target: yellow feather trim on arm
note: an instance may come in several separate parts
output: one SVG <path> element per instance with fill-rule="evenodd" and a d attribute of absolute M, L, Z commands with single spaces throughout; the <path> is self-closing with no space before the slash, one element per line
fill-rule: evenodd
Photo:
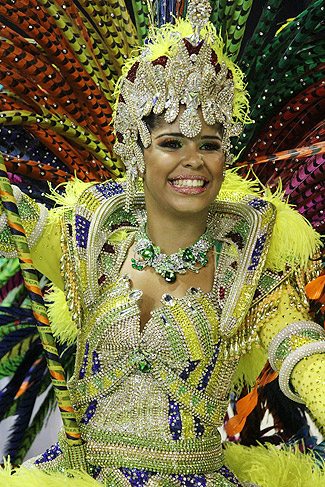
<path fill-rule="evenodd" d="M 226 176 L 217 199 L 235 201 L 240 201 L 245 195 L 251 195 L 262 199 L 274 205 L 277 212 L 270 245 L 266 260 L 265 267 L 275 272 L 285 271 L 288 265 L 294 268 L 300 267 L 304 269 L 307 267 L 309 259 L 315 254 L 321 245 L 320 236 L 313 228 L 306 218 L 302 215 L 291 205 L 286 201 L 281 182 L 275 192 L 271 192 L 270 188 L 263 186 L 257 178 L 253 179 L 243 178 L 238 174 L 238 169 L 226 170 Z"/>
<path fill-rule="evenodd" d="M 53 284 L 50 289 L 50 292 L 43 297 L 47 306 L 48 316 L 50 321 L 52 334 L 57 341 L 62 344 L 65 343 L 69 346 L 76 342 L 78 332 L 77 328 L 73 322 L 65 296 L 65 293 Z"/>
<path fill-rule="evenodd" d="M 241 357 L 233 379 L 233 386 L 237 393 L 240 393 L 245 386 L 250 390 L 255 386 L 256 380 L 259 375 L 263 369 L 268 359 L 267 351 L 262 347 L 260 347 L 253 345 L 251 350 L 247 353 Z"/>
<path fill-rule="evenodd" d="M 59 184 L 54 190 L 49 182 L 50 194 L 46 196 L 55 202 L 57 206 L 50 210 L 49 219 L 50 222 L 58 222 L 60 217 L 65 210 L 71 208 L 76 204 L 79 197 L 83 191 L 97 183 L 90 182 L 88 183 L 82 181 L 75 177 L 71 180 L 66 183 Z M 57 188 L 64 188 L 64 192 L 61 194 L 57 192 Z"/>

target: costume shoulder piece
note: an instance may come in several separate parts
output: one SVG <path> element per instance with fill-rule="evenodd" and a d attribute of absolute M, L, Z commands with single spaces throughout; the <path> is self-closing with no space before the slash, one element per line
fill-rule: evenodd
<path fill-rule="evenodd" d="M 219 281 L 219 299 L 222 311 L 220 322 L 221 332 L 228 337 L 235 334 L 243 321 L 254 295 L 259 279 L 264 268 L 276 215 L 275 207 L 270 203 L 254 195 L 246 195 L 235 192 L 226 193 L 222 193 L 214 206 L 215 233 L 217 240 L 223 242 L 221 253 L 223 264 L 218 277 Z"/>

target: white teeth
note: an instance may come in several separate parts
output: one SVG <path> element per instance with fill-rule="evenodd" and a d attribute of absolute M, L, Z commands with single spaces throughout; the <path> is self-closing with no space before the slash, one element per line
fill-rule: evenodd
<path fill-rule="evenodd" d="M 203 187 L 204 183 L 204 180 L 188 179 L 181 179 L 179 180 L 172 180 L 172 184 L 177 187 L 186 187 L 190 188 L 195 187 Z"/>

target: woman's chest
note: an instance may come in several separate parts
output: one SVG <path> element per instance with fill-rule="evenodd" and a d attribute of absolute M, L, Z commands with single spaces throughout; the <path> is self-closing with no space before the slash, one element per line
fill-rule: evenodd
<path fill-rule="evenodd" d="M 194 287 L 189 288 L 183 297 L 177 298 L 168 293 L 164 293 L 159 302 L 151 311 L 149 320 L 142 327 L 140 319 L 140 306 L 143 296 L 143 292 L 130 286 L 130 281 L 128 277 L 123 277 L 107 289 L 101 300 L 87 315 L 83 329 L 81 349 L 95 350 L 106 361 L 139 350 L 166 362 L 183 364 L 189 361 L 199 360 L 211 355 L 219 336 L 218 325 L 218 313 L 216 307 L 212 303 L 209 295 Z"/>
<path fill-rule="evenodd" d="M 197 272 L 187 272 L 183 274 L 177 274 L 176 281 L 170 284 L 150 266 L 140 271 L 132 267 L 130 252 L 125 261 L 121 269 L 121 275 L 128 275 L 130 279 L 130 284 L 133 289 L 141 289 L 142 295 L 138 303 L 140 320 L 140 329 L 141 333 L 145 329 L 146 325 L 152 317 L 152 312 L 158 309 L 165 304 L 165 296 L 169 295 L 177 299 L 185 297 L 189 288 L 198 288 L 205 294 L 209 293 L 212 289 L 215 275 L 215 257 L 213 253 L 209 251 L 207 266 L 202 268 Z"/>

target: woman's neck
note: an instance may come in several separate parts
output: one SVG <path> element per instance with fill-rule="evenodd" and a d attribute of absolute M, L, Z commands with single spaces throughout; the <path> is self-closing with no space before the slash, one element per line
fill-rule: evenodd
<path fill-rule="evenodd" d="M 149 211 L 146 229 L 147 236 L 155 245 L 160 247 L 161 251 L 169 255 L 178 251 L 179 247 L 183 249 L 194 244 L 204 232 L 206 228 L 207 212 L 206 214 L 190 215 L 185 215 L 166 217 L 166 215 L 154 216 Z"/>

